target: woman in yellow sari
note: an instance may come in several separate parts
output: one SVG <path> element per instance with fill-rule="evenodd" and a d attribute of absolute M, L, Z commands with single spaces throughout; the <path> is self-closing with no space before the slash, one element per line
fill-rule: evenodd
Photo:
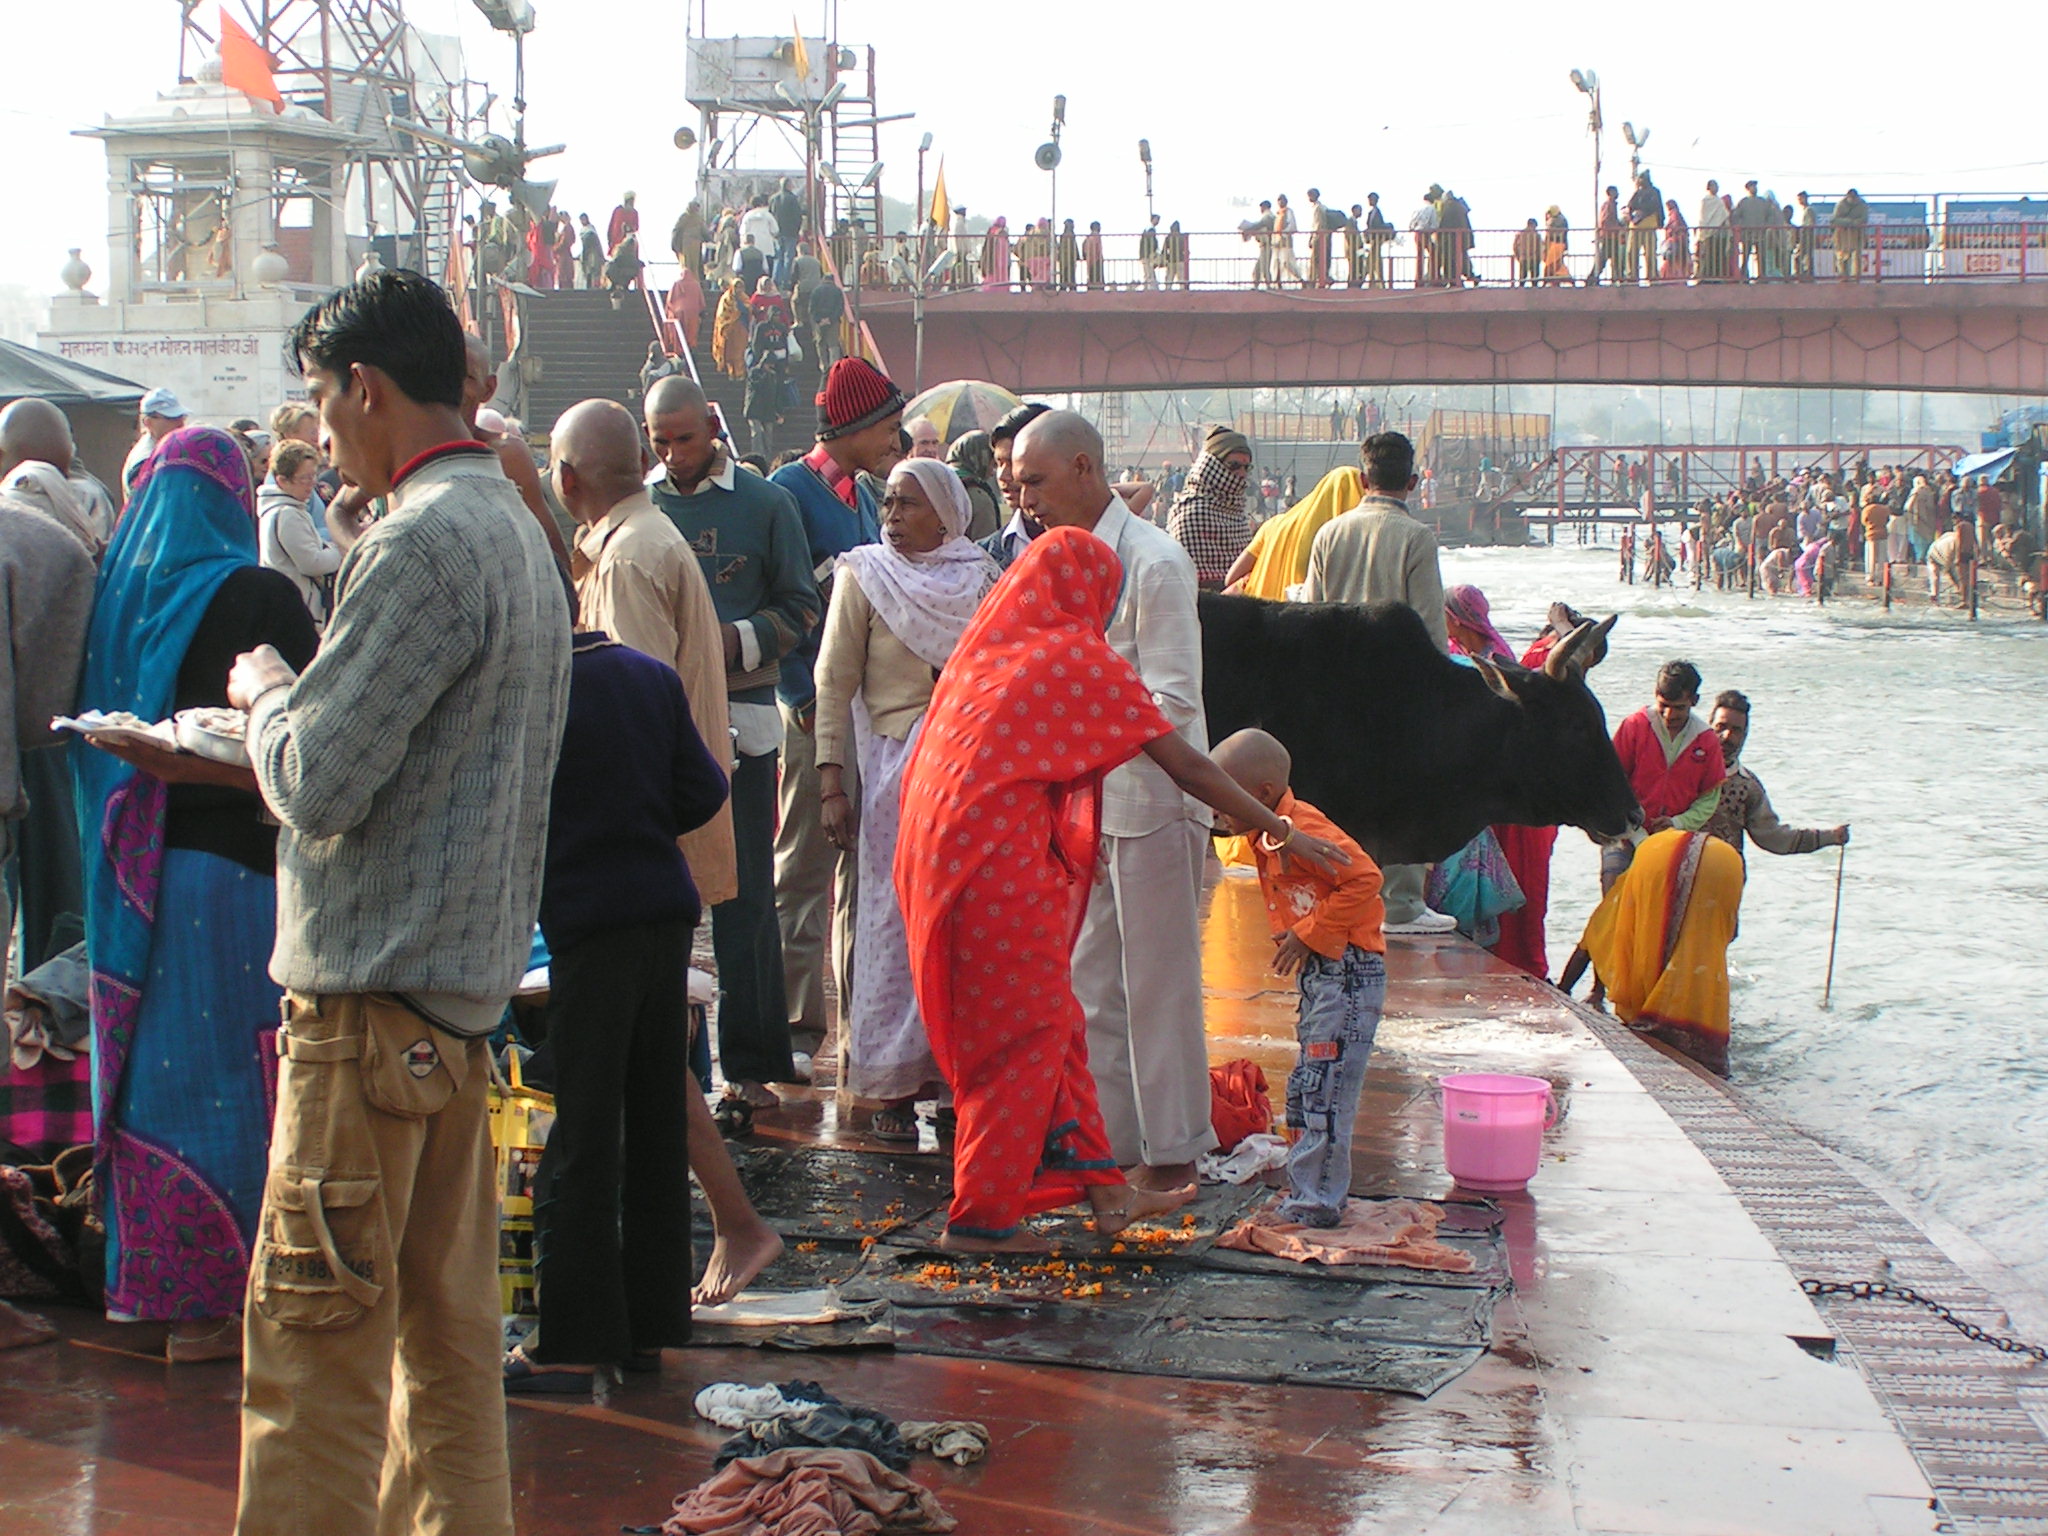
<path fill-rule="evenodd" d="M 724 285 L 715 311 L 712 349 L 714 365 L 720 372 L 736 378 L 746 376 L 745 356 L 748 334 L 745 304 L 739 279 L 734 278 Z"/>
<path fill-rule="evenodd" d="M 1279 601 L 1288 600 L 1287 588 L 1304 583 L 1311 548 L 1317 532 L 1335 517 L 1359 505 L 1363 498 L 1363 481 L 1358 467 L 1346 466 L 1328 472 L 1307 497 L 1286 512 L 1261 525 L 1225 577 L 1225 592 Z"/>
<path fill-rule="evenodd" d="M 1613 887 L 1589 921 L 1582 944 L 1619 1017 L 1630 1026 L 1661 1039 L 1718 1074 L 1727 1075 L 1730 1019 L 1727 949 L 1735 935 L 1744 879 L 1743 860 L 1730 845 L 1707 834 L 1674 830 L 1654 834 L 1640 845 L 1626 874 Z"/>

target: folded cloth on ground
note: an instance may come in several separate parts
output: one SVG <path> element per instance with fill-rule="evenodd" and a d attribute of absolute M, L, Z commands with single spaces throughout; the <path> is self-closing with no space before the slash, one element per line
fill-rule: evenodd
<path fill-rule="evenodd" d="M 663 1536 L 907 1536 L 954 1531 L 956 1523 L 929 1491 L 858 1450 L 793 1448 L 733 1461 L 675 1502 L 673 1514 L 661 1528 Z"/>
<path fill-rule="evenodd" d="M 692 1320 L 699 1323 L 744 1327 L 764 1327 L 827 1323 L 864 1315 L 868 1309 L 855 1308 L 841 1301 L 834 1287 L 825 1287 L 786 1293 L 747 1291 L 719 1305 L 693 1308 Z"/>
<path fill-rule="evenodd" d="M 1202 1180 L 1242 1185 L 1266 1170 L 1284 1166 L 1288 1155 L 1288 1145 L 1282 1137 L 1268 1133 L 1247 1135 L 1228 1156 L 1217 1153 L 1203 1154 L 1198 1161 L 1198 1173 Z"/>
<path fill-rule="evenodd" d="M 1348 1199 L 1339 1223 L 1329 1227 L 1314 1227 L 1283 1220 L 1277 1216 L 1278 1198 L 1261 1207 L 1217 1240 L 1217 1246 L 1246 1252 L 1263 1253 L 1298 1262 L 1331 1265 L 1378 1264 L 1454 1273 L 1469 1273 L 1475 1268 L 1472 1255 L 1438 1242 L 1435 1234 L 1444 1212 L 1433 1203 L 1411 1200 L 1366 1201 Z"/>
<path fill-rule="evenodd" d="M 981 1459 L 989 1449 L 990 1437 L 987 1427 L 979 1422 L 962 1421 L 915 1422 L 906 1420 L 899 1427 L 905 1442 L 914 1450 L 963 1466 Z"/>
<path fill-rule="evenodd" d="M 741 1431 L 720 1447 L 713 1465 L 722 1466 L 735 1459 L 757 1457 L 776 1450 L 805 1447 L 856 1450 L 870 1454 L 888 1466 L 901 1471 L 911 1463 L 911 1453 L 894 1421 L 869 1409 L 837 1402 L 822 1404 L 794 1403 L 774 1417 L 746 1422 Z"/>
<path fill-rule="evenodd" d="M 71 1061 L 86 1048 L 89 1025 L 88 985 L 89 973 L 83 940 L 12 982 L 5 995 L 5 1014 L 12 1064 L 18 1071 L 33 1068 L 46 1052 L 57 1061 Z"/>
<path fill-rule="evenodd" d="M 724 1428 L 738 1430 L 751 1421 L 772 1419 L 795 1408 L 775 1386 L 751 1386 L 741 1383 L 723 1382 L 712 1384 L 700 1390 L 694 1399 L 694 1409 L 698 1415 Z"/>

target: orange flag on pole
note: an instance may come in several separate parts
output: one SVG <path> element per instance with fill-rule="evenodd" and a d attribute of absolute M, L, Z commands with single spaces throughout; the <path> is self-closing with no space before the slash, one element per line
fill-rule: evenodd
<path fill-rule="evenodd" d="M 221 31 L 219 49 L 223 83 L 253 98 L 270 101 L 281 112 L 284 103 L 275 81 L 270 57 L 247 31 L 222 8 L 219 15 Z"/>
<path fill-rule="evenodd" d="M 929 223 L 942 232 L 948 228 L 950 208 L 945 177 L 944 160 L 942 155 L 928 213 Z"/>

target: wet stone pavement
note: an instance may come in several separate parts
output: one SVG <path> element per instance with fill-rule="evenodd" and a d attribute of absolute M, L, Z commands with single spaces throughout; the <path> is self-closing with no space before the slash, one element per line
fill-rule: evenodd
<path fill-rule="evenodd" d="M 793 1354 L 725 1346 L 669 1352 L 659 1378 L 637 1377 L 602 1401 L 515 1399 L 507 1410 L 519 1527 L 527 1536 L 598 1535 L 662 1520 L 674 1496 L 702 1480 L 725 1433 L 693 1417 L 691 1395 L 708 1381 L 807 1379 L 900 1419 L 976 1418 L 993 1432 L 988 1459 L 964 1470 L 922 1459 L 912 1468 L 971 1534 L 1366 1533 L 1681 1536 L 1893 1536 L 1947 1530 L 2015 1536 L 2048 1531 L 2048 1445 L 2024 1398 L 2044 1375 L 1875 1301 L 1820 1314 L 1798 1288 L 1799 1274 L 1870 1274 L 1877 1257 L 1991 1325 L 1997 1308 L 1913 1228 L 1801 1137 L 1758 1123 L 1720 1088 L 1456 940 L 1395 946 L 1388 1008 L 1360 1112 L 1356 1192 L 1445 1196 L 1436 1075 L 1457 1070 L 1513 1071 L 1550 1079 L 1564 1109 L 1529 1191 L 1501 1199 L 1515 1287 L 1494 1312 L 1494 1349 L 1430 1399 L 1340 1389 L 1189 1380 L 896 1353 Z M 237 1377 L 231 1366 L 163 1366 L 159 1330 L 52 1309 L 67 1338 L 56 1347 L 0 1356 L 0 1531 L 10 1536 L 219 1533 L 233 1513 Z M 1292 993 L 1261 969 L 1270 947 L 1254 885 L 1227 878 L 1212 891 L 1204 934 L 1212 1060 L 1250 1057 L 1279 1092 L 1292 1056 Z M 759 1120 L 760 1141 L 865 1147 L 822 1089 Z"/>

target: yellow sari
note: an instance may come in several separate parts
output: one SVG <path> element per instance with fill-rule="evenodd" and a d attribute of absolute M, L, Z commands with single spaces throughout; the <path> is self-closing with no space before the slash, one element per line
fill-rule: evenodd
<path fill-rule="evenodd" d="M 1333 518 L 1359 505 L 1364 496 L 1360 469 L 1348 465 L 1328 472 L 1305 499 L 1283 514 L 1268 521 L 1256 531 L 1249 547 L 1256 560 L 1251 572 L 1234 592 L 1274 601 L 1286 601 L 1287 587 L 1305 582 L 1310 552 L 1316 533 Z"/>
<path fill-rule="evenodd" d="M 737 378 L 746 376 L 745 355 L 748 333 L 739 281 L 735 279 L 726 284 L 720 296 L 714 318 L 712 349 L 714 366 L 721 372 Z"/>
<path fill-rule="evenodd" d="M 1670 830 L 1650 836 L 1637 850 L 1633 862 L 1589 920 L 1582 942 L 1618 1016 L 1627 1024 L 1667 1042 L 1718 1074 L 1727 1075 L 1730 1015 L 1727 951 L 1735 933 L 1744 881 L 1743 859 L 1725 842 L 1705 834 Z"/>

